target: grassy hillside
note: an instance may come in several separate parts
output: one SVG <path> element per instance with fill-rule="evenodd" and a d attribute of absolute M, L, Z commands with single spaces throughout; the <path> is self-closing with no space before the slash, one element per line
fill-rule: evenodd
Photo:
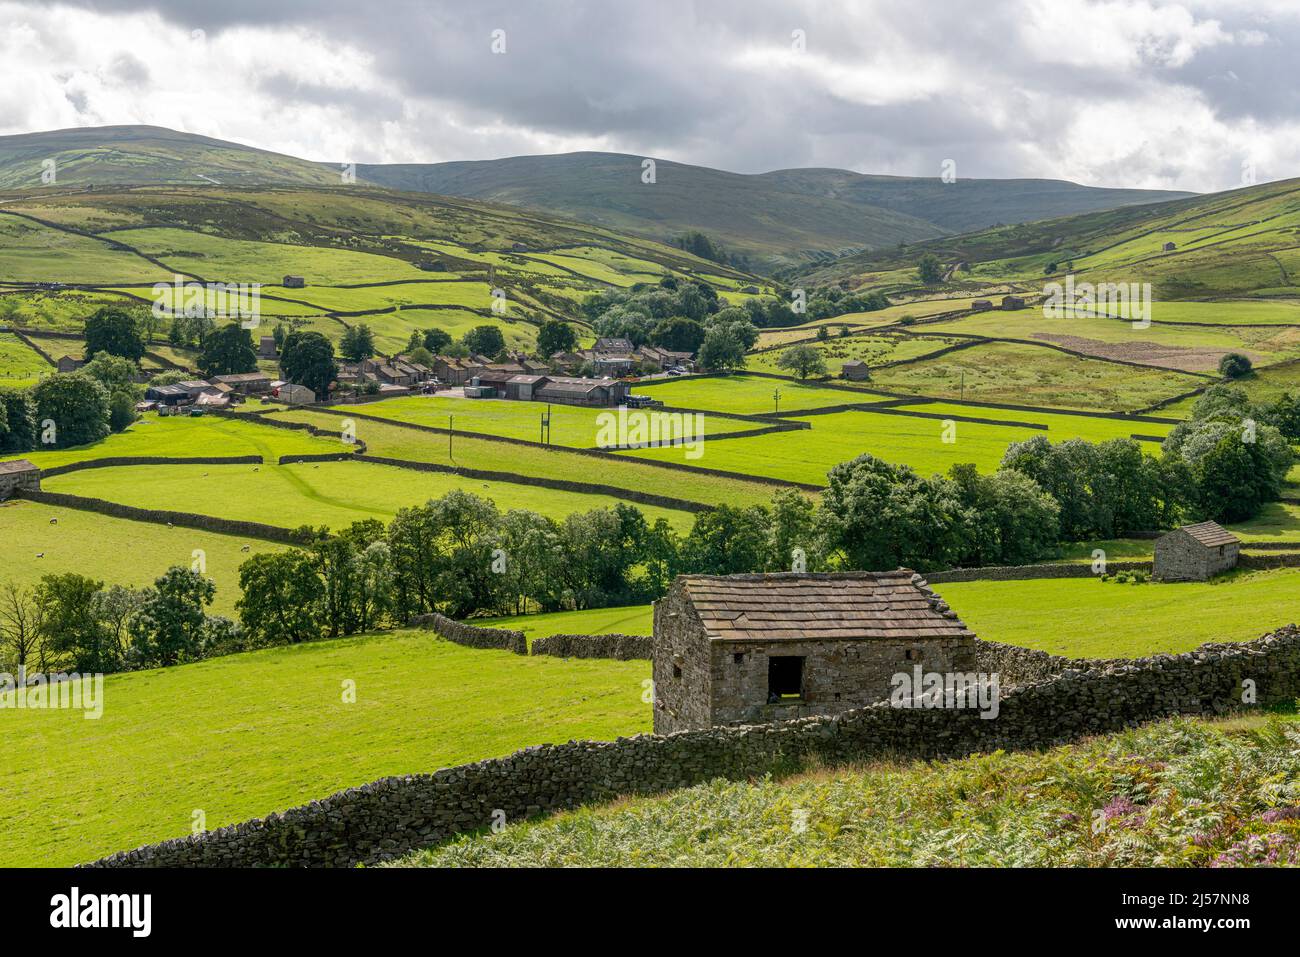
<path fill-rule="evenodd" d="M 509 753 L 526 746 L 576 738 L 606 739 L 650 730 L 650 709 L 640 701 L 648 662 L 574 661 L 463 648 L 436 639 L 426 632 L 399 632 L 251 652 L 163 670 L 111 675 L 104 680 L 104 715 L 96 721 L 70 710 L 7 710 L 0 726 L 0 744 L 12 768 L 24 769 L 0 781 L 0 866 L 67 866 L 141 844 L 189 834 L 198 811 L 210 829 L 284 809 L 386 776 L 422 772 Z M 355 703 L 345 703 L 341 690 L 354 681 Z"/>
<path fill-rule="evenodd" d="M 1292 295 L 1298 259 L 1295 230 L 1300 223 L 1300 180 L 1286 180 L 1219 193 L 1020 224 L 1012 224 L 919 243 L 902 251 L 897 248 L 847 257 L 805 277 L 815 283 L 847 280 L 852 284 L 917 286 L 914 265 L 924 253 L 934 253 L 945 265 L 970 264 L 972 269 L 957 271 L 944 287 L 953 290 L 993 282 L 1018 282 L 1039 287 L 1051 275 L 1063 275 L 1070 266 L 1079 281 L 1151 282 L 1159 301 L 1242 295 Z"/>
<path fill-rule="evenodd" d="M 73 189 L 62 186 L 0 193 L 0 323 L 75 334 L 98 305 L 154 304 L 154 284 L 180 276 L 193 282 L 261 283 L 259 329 L 265 335 L 278 324 L 294 324 L 339 339 L 350 325 L 369 324 L 381 352 L 402 350 L 413 331 L 441 328 L 457 339 L 477 324 L 499 327 L 510 348 L 532 350 L 538 325 L 550 317 L 573 321 L 585 336 L 581 302 L 598 291 L 686 275 L 710 284 L 731 301 L 744 300 L 751 277 L 669 247 L 591 227 L 483 203 L 395 193 L 363 187 L 176 187 Z M 0 353 L 0 375 L 26 375 L 19 361 Z M 149 348 L 167 350 L 167 318 Z M 304 276 L 306 288 L 284 288 L 281 280 L 288 274 Z M 194 360 L 184 349 L 170 358 L 184 365 Z M 76 344 L 57 344 L 61 354 Z"/>
<path fill-rule="evenodd" d="M 563 866 L 608 867 L 647 866 L 901 866 L 914 867 L 1241 866 L 1300 863 L 1300 797 L 1293 784 L 1300 772 L 1300 727 L 1292 716 L 1256 716 L 1220 721 L 1172 720 L 1046 752 L 982 755 L 951 762 L 883 763 L 862 768 L 816 769 L 786 779 L 736 783 L 719 780 L 659 797 L 629 799 L 504 828 L 500 833 L 466 835 L 442 847 L 411 855 L 397 866 L 462 867 Z"/>
<path fill-rule="evenodd" d="M 795 169 L 748 175 L 658 160 L 654 185 L 641 183 L 642 157 L 612 153 L 583 152 L 481 161 L 432 164 L 362 165 L 358 173 L 371 181 L 392 187 L 494 200 L 563 214 L 661 240 L 688 229 L 700 229 L 763 268 L 786 266 L 861 247 L 880 248 L 1004 222 L 1019 222 L 1186 195 L 1164 191 L 1095 189 L 1061 181 L 1031 180 L 963 180 L 947 185 L 937 178 L 873 176 L 835 169 Z"/>
<path fill-rule="evenodd" d="M 195 185 L 218 183 L 230 185 L 269 184 L 340 185 L 340 175 L 317 163 L 220 140 L 151 126 L 110 126 L 0 136 L 0 190 L 42 186 L 43 162 L 53 159 L 57 185 L 160 184 Z"/>
<path fill-rule="evenodd" d="M 443 194 L 518 205 L 660 241 L 698 228 L 763 268 L 800 264 L 864 248 L 881 248 L 1005 222 L 1018 222 L 1180 196 L 1163 191 L 1096 189 L 1056 180 L 961 180 L 949 185 L 936 178 L 874 176 L 833 169 L 802 169 L 747 175 L 657 159 L 656 183 L 642 184 L 642 156 L 590 152 L 431 164 L 358 164 L 355 181 L 402 190 Z M 342 165 L 310 161 L 211 138 L 152 126 L 118 126 L 60 130 L 0 137 L 0 190 L 51 186 L 43 177 L 53 164 L 54 186 L 345 186 Z"/>

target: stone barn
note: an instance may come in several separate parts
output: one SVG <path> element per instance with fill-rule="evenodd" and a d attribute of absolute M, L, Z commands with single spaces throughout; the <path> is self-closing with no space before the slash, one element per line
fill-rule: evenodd
<path fill-rule="evenodd" d="M 1204 581 L 1237 565 L 1241 541 L 1214 521 L 1184 526 L 1174 530 L 1156 540 L 1154 547 L 1153 577 L 1165 581 Z"/>
<path fill-rule="evenodd" d="M 866 381 L 870 379 L 870 370 L 868 364 L 862 360 L 849 360 L 842 363 L 841 374 L 844 379 L 852 381 Z"/>
<path fill-rule="evenodd" d="M 40 486 L 40 480 L 41 470 L 28 460 L 20 459 L 0 463 L 0 502 L 10 498 L 20 489 L 38 490 Z"/>
<path fill-rule="evenodd" d="M 890 698 L 893 676 L 922 667 L 929 673 L 974 672 L 975 637 L 917 573 L 903 569 L 890 572 L 745 574 L 728 576 L 679 576 L 653 610 L 654 732 L 665 733 L 739 723 L 764 723 L 814 715 L 836 714 Z"/>

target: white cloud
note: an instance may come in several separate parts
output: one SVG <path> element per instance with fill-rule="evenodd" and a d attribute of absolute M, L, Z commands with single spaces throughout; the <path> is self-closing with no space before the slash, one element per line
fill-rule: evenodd
<path fill-rule="evenodd" d="M 809 164 L 932 177 L 943 159 L 956 158 L 962 176 L 1044 176 L 1100 185 L 1157 186 L 1206 190 L 1236 186 L 1243 156 L 1255 157 L 1262 180 L 1300 171 L 1300 93 L 1291 81 L 1291 51 L 1300 39 L 1300 14 L 1292 0 L 991 0 L 976 7 L 955 0 L 732 0 L 661 0 L 652 6 L 579 0 L 445 2 L 390 0 L 381 10 L 346 0 L 231 1 L 218 6 L 193 0 L 67 0 L 68 5 L 0 0 L 0 133 L 86 125 L 157 124 L 320 160 L 367 162 L 427 162 L 585 149 L 625 151 L 749 172 Z M 508 28 L 509 54 L 492 56 L 487 36 L 498 25 Z M 807 50 L 791 52 L 793 29 L 805 30 Z"/>

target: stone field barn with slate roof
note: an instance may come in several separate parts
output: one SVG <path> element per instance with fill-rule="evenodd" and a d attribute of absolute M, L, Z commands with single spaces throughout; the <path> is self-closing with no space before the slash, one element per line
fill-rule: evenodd
<path fill-rule="evenodd" d="M 1165 581 L 1204 581 L 1237 565 L 1241 540 L 1214 522 L 1208 521 L 1178 528 L 1157 539 L 1154 546 L 1153 578 Z"/>
<path fill-rule="evenodd" d="M 928 673 L 974 672 L 975 637 L 917 573 L 901 568 L 893 572 L 817 574 L 782 573 L 679 577 L 654 607 L 654 731 L 664 733 L 738 723 L 764 723 L 814 715 L 836 714 L 890 698 L 893 676 L 922 667 Z"/>

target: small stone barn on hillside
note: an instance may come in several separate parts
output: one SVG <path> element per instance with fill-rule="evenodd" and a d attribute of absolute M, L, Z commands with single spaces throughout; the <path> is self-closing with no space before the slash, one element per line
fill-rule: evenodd
<path fill-rule="evenodd" d="M 39 490 L 41 470 L 28 460 L 20 459 L 0 463 L 0 502 L 13 496 L 15 492 L 21 489 Z"/>
<path fill-rule="evenodd" d="M 1154 547 L 1153 577 L 1166 581 L 1204 581 L 1236 566 L 1239 557 L 1240 539 L 1214 522 L 1206 522 L 1184 526 L 1174 530 L 1156 540 Z"/>
<path fill-rule="evenodd" d="M 926 672 L 974 672 L 975 637 L 917 573 L 901 568 L 893 572 L 800 574 L 792 573 L 678 577 L 654 609 L 653 664 L 655 733 L 665 733 L 739 723 L 763 723 L 813 715 L 835 714 L 889 699 L 894 675 L 923 667 Z"/>
<path fill-rule="evenodd" d="M 841 374 L 843 378 L 852 381 L 865 381 L 870 379 L 870 370 L 868 364 L 862 360 L 847 360 L 842 365 Z"/>

